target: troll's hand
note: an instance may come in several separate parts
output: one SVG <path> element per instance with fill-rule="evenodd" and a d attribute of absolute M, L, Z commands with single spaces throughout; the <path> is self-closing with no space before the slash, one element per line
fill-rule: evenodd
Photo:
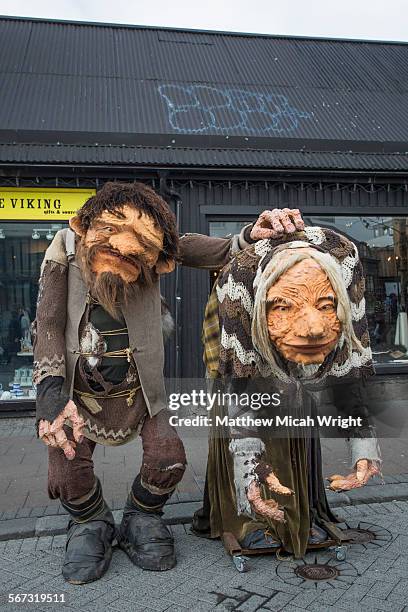
<path fill-rule="evenodd" d="M 76 406 L 72 400 L 69 400 L 65 407 L 52 423 L 46 420 L 41 420 L 39 424 L 39 436 L 47 446 L 57 447 L 62 449 L 67 459 L 70 460 L 74 459 L 76 442 L 80 442 L 82 438 L 81 430 L 84 425 L 84 420 L 79 414 Z M 68 419 L 71 421 L 73 432 L 75 442 L 68 440 L 63 428 L 65 423 Z"/>
<path fill-rule="evenodd" d="M 293 494 L 292 490 L 282 485 L 274 473 L 272 467 L 261 460 L 255 469 L 255 474 L 257 475 L 259 483 L 255 481 L 251 483 L 248 489 L 247 496 L 249 502 L 256 513 L 281 523 L 285 523 L 284 512 L 279 506 L 278 502 L 271 500 L 264 500 L 261 495 L 261 484 L 265 485 L 270 491 L 281 495 L 285 495 L 289 496 Z"/>
<path fill-rule="evenodd" d="M 282 208 L 284 209 L 275 209 L 262 212 L 251 230 L 250 236 L 252 240 L 258 240 L 274 238 L 278 238 L 286 234 L 291 234 L 304 229 L 304 222 L 298 209 Z"/>
<path fill-rule="evenodd" d="M 377 461 L 372 461 L 365 459 L 359 459 L 353 472 L 347 476 L 337 475 L 330 476 L 328 479 L 330 482 L 329 488 L 334 491 L 345 491 L 364 486 L 370 478 L 380 473 L 380 470 Z"/>

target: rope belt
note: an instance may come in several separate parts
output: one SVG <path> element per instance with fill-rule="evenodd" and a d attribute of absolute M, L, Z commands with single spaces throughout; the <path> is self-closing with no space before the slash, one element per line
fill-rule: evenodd
<path fill-rule="evenodd" d="M 76 354 L 86 357 L 106 357 L 121 358 L 126 357 L 128 362 L 131 363 L 132 350 L 129 346 L 128 348 L 121 349 L 113 351 L 104 352 L 99 354 L 91 352 L 73 351 Z"/>
<path fill-rule="evenodd" d="M 141 388 L 141 384 L 133 389 L 120 391 L 109 394 L 104 396 L 100 396 L 94 393 L 84 392 L 74 388 L 74 392 L 78 394 L 80 397 L 84 397 L 100 399 L 107 399 L 114 398 L 127 397 L 127 405 L 130 406 L 133 404 L 135 394 Z"/>
<path fill-rule="evenodd" d="M 100 335 L 105 336 L 125 335 L 129 334 L 128 333 L 128 329 L 125 327 L 121 328 L 120 328 L 112 330 L 100 331 L 98 330 Z"/>

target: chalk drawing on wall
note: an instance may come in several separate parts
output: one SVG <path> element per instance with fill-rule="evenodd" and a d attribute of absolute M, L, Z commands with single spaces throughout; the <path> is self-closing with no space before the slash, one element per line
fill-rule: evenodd
<path fill-rule="evenodd" d="M 287 134 L 297 129 L 300 125 L 300 121 L 312 117 L 313 113 L 302 111 L 292 106 L 286 96 L 277 94 L 264 93 L 232 88 L 219 88 L 203 85 L 185 85 L 163 84 L 158 87 L 158 92 L 167 104 L 169 122 L 174 131 L 186 134 L 211 133 L 232 134 L 238 131 L 254 135 Z"/>

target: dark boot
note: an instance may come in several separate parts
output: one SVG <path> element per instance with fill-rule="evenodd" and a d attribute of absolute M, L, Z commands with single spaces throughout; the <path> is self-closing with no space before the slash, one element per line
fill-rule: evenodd
<path fill-rule="evenodd" d="M 177 564 L 174 550 L 174 539 L 170 531 L 161 518 L 162 512 L 148 512 L 140 507 L 134 500 L 132 493 L 130 493 L 127 500 L 118 534 L 118 544 L 127 554 L 133 563 L 143 569 L 155 571 L 164 571 L 172 568 Z"/>
<path fill-rule="evenodd" d="M 112 542 L 115 536 L 115 526 L 113 516 L 110 510 L 107 508 L 100 516 L 82 523 L 71 520 L 68 528 L 66 548 L 62 571 L 65 580 L 72 584 L 84 584 L 97 580 L 102 577 L 109 567 L 112 556 Z"/>
<path fill-rule="evenodd" d="M 64 578 L 72 584 L 83 584 L 97 580 L 107 571 L 112 557 L 112 543 L 116 535 L 113 515 L 103 498 L 101 485 L 96 477 L 94 487 L 87 496 L 77 501 L 67 502 L 61 502 L 64 508 L 70 513 L 71 517 L 68 528 L 65 556 L 62 571 Z"/>

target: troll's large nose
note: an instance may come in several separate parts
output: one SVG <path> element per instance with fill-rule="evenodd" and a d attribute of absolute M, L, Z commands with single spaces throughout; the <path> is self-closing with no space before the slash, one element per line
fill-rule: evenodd
<path fill-rule="evenodd" d="M 316 339 L 320 338 L 324 335 L 325 329 L 324 319 L 321 313 L 316 308 L 307 306 L 301 310 L 293 325 L 293 330 L 296 336 L 304 338 L 311 338 Z"/>
<path fill-rule="evenodd" d="M 137 255 L 143 252 L 143 246 L 132 231 L 123 231 L 118 234 L 111 236 L 109 240 L 111 247 L 117 250 L 123 254 L 133 254 Z"/>

